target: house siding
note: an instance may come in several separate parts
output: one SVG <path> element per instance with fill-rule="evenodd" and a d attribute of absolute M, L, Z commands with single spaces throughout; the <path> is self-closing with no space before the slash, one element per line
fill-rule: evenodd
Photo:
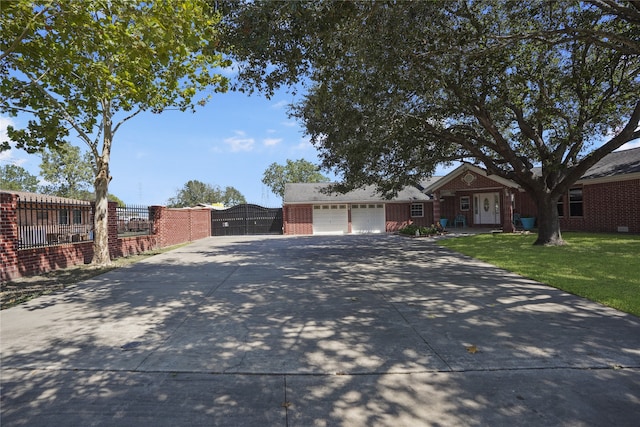
<path fill-rule="evenodd" d="M 285 205 L 283 208 L 283 226 L 285 235 L 308 235 L 313 234 L 313 206 L 309 204 L 310 205 Z"/>
<path fill-rule="evenodd" d="M 424 217 L 411 217 L 411 207 L 412 203 L 388 203 L 385 205 L 386 225 L 386 232 L 395 232 L 410 224 L 414 224 L 420 226 L 430 226 L 433 222 L 433 210 L 430 202 L 424 201 L 414 203 L 423 203 L 424 207 Z"/>
<path fill-rule="evenodd" d="M 640 179 L 591 184 L 586 183 L 582 186 L 583 192 L 583 217 L 573 217 L 563 216 L 560 220 L 561 230 L 572 231 L 619 232 L 618 227 L 627 227 L 629 233 L 640 233 Z M 568 202 L 565 195 L 565 214 L 567 211 Z"/>

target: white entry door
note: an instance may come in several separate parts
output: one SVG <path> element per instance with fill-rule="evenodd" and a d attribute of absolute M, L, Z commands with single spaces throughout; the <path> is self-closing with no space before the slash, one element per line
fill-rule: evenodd
<path fill-rule="evenodd" d="M 353 204 L 351 207 L 351 211 L 352 233 L 382 233 L 386 231 L 385 209 L 383 204 Z"/>
<path fill-rule="evenodd" d="M 348 214 L 347 205 L 344 204 L 340 205 L 314 205 L 313 210 L 313 234 L 344 234 L 348 233 Z"/>
<path fill-rule="evenodd" d="M 485 224 L 490 225 L 501 224 L 500 211 L 501 213 L 500 204 L 500 200 L 499 193 L 479 193 L 474 195 L 474 224 Z"/>

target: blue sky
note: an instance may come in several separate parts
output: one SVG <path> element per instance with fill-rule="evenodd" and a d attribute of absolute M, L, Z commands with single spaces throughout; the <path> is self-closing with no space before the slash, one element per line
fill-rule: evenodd
<path fill-rule="evenodd" d="M 110 192 L 128 204 L 163 205 L 189 180 L 196 180 L 221 187 L 232 186 L 239 190 L 249 202 L 273 207 L 282 205 L 280 198 L 261 182 L 264 171 L 273 161 L 283 165 L 288 160 L 304 159 L 319 164 L 317 152 L 304 134 L 302 125 L 288 116 L 288 106 L 296 99 L 290 94 L 282 90 L 269 100 L 258 94 L 250 95 L 235 93 L 215 94 L 209 104 L 193 113 L 170 111 L 159 114 L 143 113 L 123 125 L 115 136 L 112 152 Z M 0 153 L 0 164 L 15 164 L 23 167 L 35 176 L 39 173 L 40 156 L 14 149 Z M 0 117 L 0 138 L 6 138 L 6 125 L 12 123 L 17 127 L 23 123 L 15 118 Z M 79 139 L 71 139 L 72 144 L 86 148 Z M 635 141 L 622 148 L 639 147 L 640 141 Z M 440 169 L 435 173 L 441 175 L 448 170 Z M 333 180 L 333 175 L 323 172 Z"/>
<path fill-rule="evenodd" d="M 280 91 L 270 100 L 259 94 L 249 95 L 238 93 L 215 94 L 207 105 L 194 112 L 166 111 L 160 114 L 144 113 L 123 124 L 115 135 L 112 152 L 110 192 L 128 204 L 162 205 L 191 179 L 222 187 L 232 186 L 239 190 L 249 202 L 270 206 L 281 206 L 281 199 L 261 182 L 264 171 L 273 162 L 283 164 L 288 160 L 304 159 L 318 165 L 317 151 L 303 132 L 302 126 L 294 119 L 288 117 L 288 106 L 295 98 L 285 91 Z M 10 163 L 20 165 L 36 176 L 39 172 L 40 156 L 14 149 L 0 154 L 0 164 Z M 4 134 L 9 119 L 0 117 L 0 126 Z M 85 150 L 84 142 L 71 138 L 71 142 Z M 12 118 L 14 126 L 19 126 L 22 121 Z M 333 175 L 322 172 L 333 179 Z"/>

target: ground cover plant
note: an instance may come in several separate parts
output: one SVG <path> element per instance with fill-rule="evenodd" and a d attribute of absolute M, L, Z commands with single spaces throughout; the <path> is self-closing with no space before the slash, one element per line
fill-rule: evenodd
<path fill-rule="evenodd" d="M 484 234 L 445 240 L 438 242 L 443 246 L 568 292 L 640 317 L 640 247 L 640 235 L 581 233 L 563 232 L 567 244 L 563 246 L 534 246 L 535 234 Z"/>

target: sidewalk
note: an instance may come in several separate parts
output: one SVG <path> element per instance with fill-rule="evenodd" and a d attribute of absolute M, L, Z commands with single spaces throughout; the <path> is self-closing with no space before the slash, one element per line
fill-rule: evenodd
<path fill-rule="evenodd" d="M 443 249 L 432 240 L 380 235 L 376 236 L 252 237 L 211 237 L 92 279 L 61 292 L 0 312 L 1 384 L 0 425 L 227 426 L 514 426 L 600 425 L 635 426 L 640 418 L 640 320 Z"/>

